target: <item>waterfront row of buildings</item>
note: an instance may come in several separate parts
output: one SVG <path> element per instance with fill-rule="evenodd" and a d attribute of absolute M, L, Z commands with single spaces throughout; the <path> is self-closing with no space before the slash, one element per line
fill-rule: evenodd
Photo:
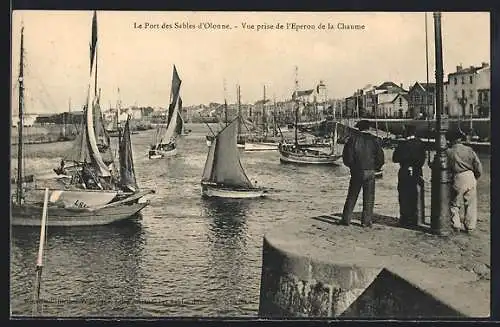
<path fill-rule="evenodd" d="M 378 118 L 408 118 L 423 119 L 434 116 L 436 103 L 435 94 L 435 83 L 416 82 L 407 89 L 402 84 L 386 81 L 379 85 L 369 85 L 355 91 L 353 95 L 343 99 L 328 99 L 326 85 L 321 81 L 310 89 L 294 91 L 286 101 L 277 101 L 266 99 L 264 90 L 263 99 L 250 104 L 241 104 L 240 109 L 243 116 L 252 121 L 259 123 L 274 120 L 281 124 L 292 124 L 295 119 L 295 110 L 299 102 L 299 121 L 309 121 L 322 119 L 326 116 Z M 448 74 L 443 91 L 445 113 L 450 117 L 479 117 L 490 118 L 490 67 L 488 63 L 483 63 L 479 66 L 464 67 L 460 65 L 456 67 L 456 71 Z M 222 103 L 211 103 L 185 107 L 182 110 L 182 115 L 187 122 L 214 121 L 226 118 L 230 120 L 237 116 L 238 104 L 232 103 L 226 106 Z M 103 110 L 104 121 L 120 120 L 124 122 L 129 114 L 136 121 L 143 121 L 149 123 L 160 123 L 166 121 L 167 108 L 158 108 L 133 106 L 125 108 L 119 107 Z M 25 125 L 59 123 L 68 123 L 73 124 L 81 121 L 82 110 L 69 113 L 26 115 Z M 12 116 L 12 125 L 17 126 L 17 116 Z"/>
<path fill-rule="evenodd" d="M 434 117 L 436 104 L 435 93 L 436 84 L 417 81 L 406 89 L 400 84 L 388 81 L 377 86 L 369 85 L 361 89 L 356 90 L 352 96 L 346 98 L 340 110 L 344 115 L 349 116 L 388 118 L 417 118 Z M 462 67 L 462 65 L 457 66 L 455 72 L 449 73 L 443 87 L 444 111 L 449 117 L 490 117 L 490 65 L 484 62 L 479 66 Z"/>

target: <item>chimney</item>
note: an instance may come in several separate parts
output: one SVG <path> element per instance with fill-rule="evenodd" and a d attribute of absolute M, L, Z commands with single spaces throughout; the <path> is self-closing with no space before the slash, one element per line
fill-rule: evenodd
<path fill-rule="evenodd" d="M 481 64 L 481 68 L 484 68 L 489 66 L 489 64 L 485 62 L 482 62 Z"/>
<path fill-rule="evenodd" d="M 400 83 L 400 86 L 403 90 L 403 83 Z"/>
<path fill-rule="evenodd" d="M 457 66 L 456 67 L 457 72 L 460 72 L 462 69 L 462 65 L 461 64 Z"/>

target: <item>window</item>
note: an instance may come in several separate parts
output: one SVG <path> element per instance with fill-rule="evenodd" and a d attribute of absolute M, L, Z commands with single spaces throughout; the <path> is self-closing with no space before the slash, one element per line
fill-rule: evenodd
<path fill-rule="evenodd" d="M 473 112 L 473 104 L 471 104 L 473 103 L 469 104 L 470 113 L 472 116 Z"/>
<path fill-rule="evenodd" d="M 469 90 L 469 97 L 471 98 L 475 97 L 474 96 L 473 90 Z"/>
<path fill-rule="evenodd" d="M 457 85 L 457 79 L 458 78 L 454 77 L 454 84 Z"/>
<path fill-rule="evenodd" d="M 470 79 L 470 84 L 473 84 L 473 77 L 471 74 Z"/>
<path fill-rule="evenodd" d="M 462 84 L 465 84 L 465 79 L 463 75 L 461 78 Z"/>
<path fill-rule="evenodd" d="M 462 89 L 462 98 L 465 98 L 465 91 L 466 90 Z"/>
<path fill-rule="evenodd" d="M 402 107 L 402 99 L 403 98 L 399 97 L 399 106 Z"/>
<path fill-rule="evenodd" d="M 488 94 L 486 91 L 483 96 L 484 101 L 487 102 L 488 100 Z"/>

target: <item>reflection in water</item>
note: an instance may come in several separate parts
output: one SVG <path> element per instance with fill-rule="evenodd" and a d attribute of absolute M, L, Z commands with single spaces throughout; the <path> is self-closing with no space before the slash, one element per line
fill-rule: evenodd
<path fill-rule="evenodd" d="M 140 288 L 140 270 L 144 238 L 142 228 L 137 222 L 131 221 L 123 223 L 100 227 L 64 228 L 48 228 L 44 259 L 40 298 L 43 300 L 42 315 L 77 316 L 83 313 L 94 316 L 115 315 L 133 315 L 140 311 L 135 306 L 138 302 Z M 17 294 L 11 300 L 12 315 L 30 315 L 32 307 L 29 301 L 32 296 L 39 239 L 39 228 L 14 228 L 12 233 L 11 284 L 11 292 L 15 289 Z M 18 282 L 23 284 L 21 293 Z"/>
<path fill-rule="evenodd" d="M 249 237 L 247 229 L 247 214 L 251 200 L 245 200 L 227 199 L 223 200 L 208 199 L 204 200 L 205 216 L 210 219 L 209 231 L 209 244 L 210 254 L 209 261 L 211 278 L 217 283 L 212 287 L 226 290 L 223 300 L 219 298 L 220 304 L 217 309 L 216 314 L 221 315 L 234 314 L 236 307 L 241 305 L 241 301 L 247 298 L 248 286 L 244 281 L 249 279 L 247 276 L 249 272 L 248 266 L 249 254 L 247 250 L 247 242 Z"/>

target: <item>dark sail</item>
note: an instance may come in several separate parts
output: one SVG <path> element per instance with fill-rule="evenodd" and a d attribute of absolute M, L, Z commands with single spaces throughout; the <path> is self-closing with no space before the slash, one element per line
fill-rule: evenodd
<path fill-rule="evenodd" d="M 167 123 L 169 124 L 173 117 L 174 110 L 178 100 L 181 83 L 182 82 L 177 72 L 175 65 L 174 64 L 173 70 L 173 74 L 171 88 L 171 102 L 169 106 L 168 113 L 168 118 Z"/>
<path fill-rule="evenodd" d="M 97 44 L 97 20 L 96 11 L 94 11 L 94 13 L 92 21 L 92 32 L 90 48 L 90 71 L 92 71 L 93 64 L 94 62 Z"/>
<path fill-rule="evenodd" d="M 68 155 L 63 159 L 70 161 L 81 163 L 91 163 L 91 158 L 89 148 L 85 119 L 81 120 L 79 131 L 74 142 L 74 146 L 70 149 Z M 87 109 L 85 105 L 84 110 L 84 116 L 85 118 Z"/>
<path fill-rule="evenodd" d="M 182 100 L 179 96 L 178 105 L 178 109 L 177 113 L 178 115 L 177 119 L 176 134 L 179 135 L 183 134 L 184 122 L 182 118 L 181 111 L 182 113 Z"/>
<path fill-rule="evenodd" d="M 128 117 L 123 131 L 123 135 L 120 141 L 119 148 L 120 177 L 120 182 L 121 186 L 132 190 L 133 192 L 138 190 L 135 173 L 133 159 L 132 148 L 131 143 L 129 123 L 130 117 Z"/>
<path fill-rule="evenodd" d="M 238 120 L 235 119 L 217 135 L 215 143 L 211 145 L 211 147 L 207 161 L 207 165 L 210 158 L 210 152 L 214 151 L 211 171 L 209 181 L 215 183 L 228 187 L 241 188 L 253 188 L 252 184 L 246 175 L 240 161 L 239 154 L 237 147 L 237 128 Z"/>

